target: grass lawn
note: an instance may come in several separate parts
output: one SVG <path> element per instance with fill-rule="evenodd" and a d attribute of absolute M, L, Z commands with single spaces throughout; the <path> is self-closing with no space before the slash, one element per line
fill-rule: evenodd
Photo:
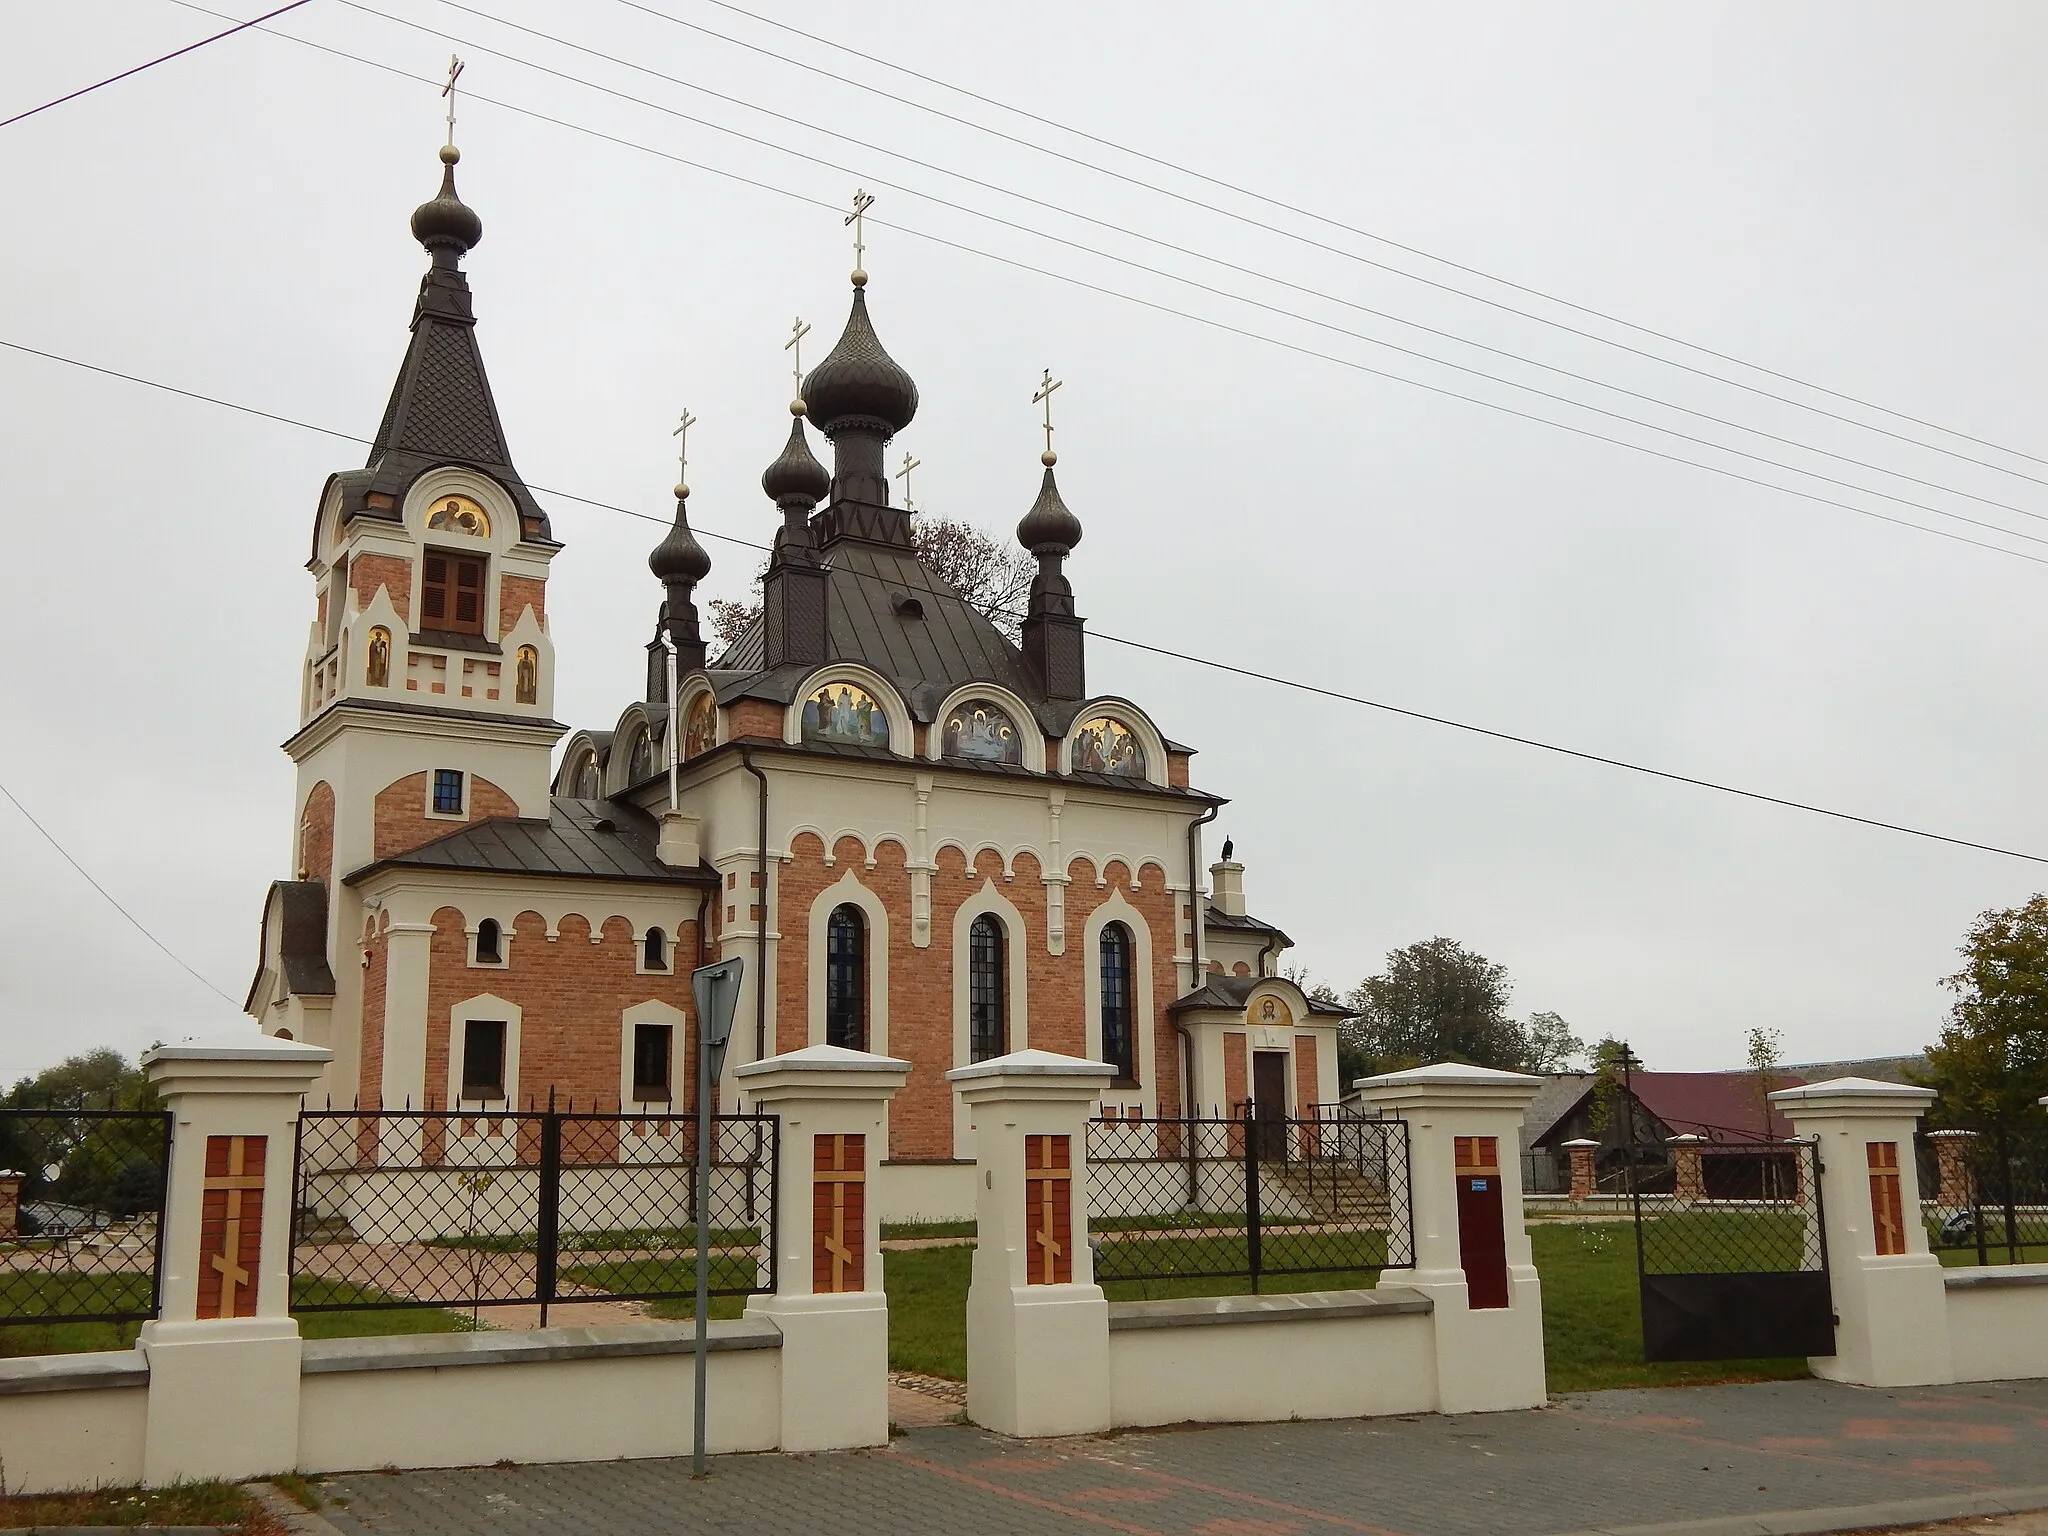
<path fill-rule="evenodd" d="M 468 1331 L 473 1325 L 465 1314 L 433 1307 L 369 1308 L 298 1314 L 302 1337 L 327 1338 Z M 139 1323 L 60 1323 L 28 1322 L 0 1326 L 0 1357 L 120 1350 L 132 1347 L 139 1331 Z M 25 1310 L 25 1298 L 32 1295 L 45 1311 L 86 1310 L 84 1306 L 58 1305 L 52 1298 L 62 1298 L 65 1288 L 52 1282 L 62 1277 L 15 1274 L 0 1277 L 0 1306 L 9 1311 Z M 301 1276 L 293 1285 L 295 1303 L 314 1301 L 375 1302 L 390 1298 L 369 1288 Z M 92 1293 L 102 1311 L 147 1304 L 147 1282 L 142 1276 L 125 1276 L 126 1290 L 111 1293 L 102 1278 Z"/>
<path fill-rule="evenodd" d="M 0 1529 L 58 1526 L 136 1527 L 144 1524 L 229 1527 L 242 1536 L 284 1536 L 286 1529 L 255 1498 L 233 1483 L 199 1481 L 156 1490 L 119 1489 L 45 1495 L 0 1497 Z"/>

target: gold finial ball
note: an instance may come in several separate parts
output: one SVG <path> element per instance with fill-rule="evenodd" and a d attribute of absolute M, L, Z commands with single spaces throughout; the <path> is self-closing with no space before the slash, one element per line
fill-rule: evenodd
<path fill-rule="evenodd" d="M 865 269 L 857 268 L 851 272 L 851 282 L 856 289 L 864 288 L 868 279 Z"/>
<path fill-rule="evenodd" d="M 441 147 L 439 151 L 439 157 L 443 163 L 451 166 L 459 162 L 460 156 L 460 151 L 454 144 L 450 143 Z"/>
<path fill-rule="evenodd" d="M 684 483 L 679 482 L 674 488 L 674 494 L 679 501 L 687 499 L 690 494 L 690 488 Z"/>
<path fill-rule="evenodd" d="M 789 409 L 792 416 L 801 418 L 807 414 L 807 404 L 801 397 L 790 400 Z"/>
<path fill-rule="evenodd" d="M 1042 464 L 1049 468 L 1055 465 L 1057 461 L 1057 455 L 1053 450 L 1047 449 L 1040 454 Z"/>

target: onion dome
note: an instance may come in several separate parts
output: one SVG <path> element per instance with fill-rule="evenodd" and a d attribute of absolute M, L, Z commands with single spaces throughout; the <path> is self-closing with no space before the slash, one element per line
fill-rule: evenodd
<path fill-rule="evenodd" d="M 856 288 L 847 325 L 831 353 L 804 380 L 801 393 L 813 420 L 829 438 L 844 427 L 864 426 L 888 439 L 901 431 L 915 418 L 919 393 L 909 374 L 886 353 L 874 331 L 867 311 L 864 289 Z"/>
<path fill-rule="evenodd" d="M 710 557 L 689 528 L 686 512 L 687 488 L 679 485 L 675 519 L 669 532 L 650 554 L 648 564 L 653 574 L 664 583 L 694 584 L 703 580 L 711 569 Z"/>
<path fill-rule="evenodd" d="M 1083 531 L 1080 521 L 1064 503 L 1057 488 L 1052 465 L 1046 465 L 1040 494 L 1017 527 L 1019 543 L 1034 553 L 1068 554 L 1081 540 Z"/>
<path fill-rule="evenodd" d="M 762 487 L 769 498 L 779 504 L 800 499 L 806 508 L 813 507 L 830 492 L 831 475 L 811 452 L 803 425 L 802 400 L 792 405 L 793 422 L 789 439 L 780 456 L 769 465 L 762 477 Z"/>
<path fill-rule="evenodd" d="M 454 145 L 446 145 L 439 152 L 445 170 L 441 187 L 435 198 L 417 207 L 411 217 L 411 232 L 431 254 L 447 249 L 458 259 L 481 241 L 483 229 L 481 218 L 460 199 L 455 187 L 454 167 L 461 155 Z"/>

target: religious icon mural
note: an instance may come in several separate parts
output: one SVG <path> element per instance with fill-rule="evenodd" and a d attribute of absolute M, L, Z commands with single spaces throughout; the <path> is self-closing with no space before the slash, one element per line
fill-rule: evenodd
<path fill-rule="evenodd" d="M 474 537 L 485 538 L 490 537 L 491 527 L 488 515 L 480 505 L 470 498 L 462 496 L 449 496 L 439 499 L 429 517 L 427 526 L 430 530 L 458 533 Z"/>
<path fill-rule="evenodd" d="M 366 666 L 366 684 L 372 687 L 386 687 L 389 683 L 391 636 L 389 630 L 382 626 L 373 626 L 369 633 Z"/>
<path fill-rule="evenodd" d="M 948 714 L 942 728 L 942 756 L 1015 764 L 1021 763 L 1021 743 L 1016 726 L 1006 711 L 987 699 L 973 699 L 962 703 Z"/>
<path fill-rule="evenodd" d="M 697 695 L 688 708 L 685 719 L 685 731 L 683 754 L 685 760 L 694 758 L 716 746 L 716 708 L 712 694 L 707 691 Z"/>
<path fill-rule="evenodd" d="M 854 684 L 839 682 L 826 684 L 802 706 L 801 739 L 807 743 L 813 742 L 881 747 L 889 746 L 889 725 L 886 709 L 869 694 Z"/>
<path fill-rule="evenodd" d="M 1285 1001 L 1268 995 L 1247 1006 L 1248 1023 L 1264 1027 L 1291 1028 L 1293 1021 L 1291 1010 Z"/>
<path fill-rule="evenodd" d="M 1073 771 L 1143 778 L 1146 771 L 1144 750 L 1137 738 L 1124 723 L 1110 716 L 1099 716 L 1085 723 L 1076 734 L 1071 750 L 1071 767 Z"/>
<path fill-rule="evenodd" d="M 516 654 L 515 689 L 515 702 L 522 704 L 535 704 L 537 700 L 537 679 L 538 657 L 536 648 L 530 645 L 519 647 Z"/>

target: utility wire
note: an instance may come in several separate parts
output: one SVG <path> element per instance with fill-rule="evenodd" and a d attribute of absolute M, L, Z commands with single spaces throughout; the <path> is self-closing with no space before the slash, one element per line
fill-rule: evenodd
<path fill-rule="evenodd" d="M 946 248 L 968 254 L 1264 344 L 1563 431 L 1847 511 L 1865 517 L 2023 559 L 2035 559 L 2023 553 L 1810 492 L 1798 490 L 1734 470 L 1525 411 L 1501 403 L 1417 380 L 1349 359 L 981 249 L 891 221 L 871 217 L 870 222 Z M 1790 465 L 1525 385 L 1328 325 L 1343 334 L 1547 398 L 1566 405 L 1752 461 L 2010 537 L 2036 543 L 2048 543 L 2040 537 Z M 634 150 L 815 207 L 840 212 L 836 204 L 559 117 L 472 91 L 467 99 Z M 1053 236 L 1042 236 L 1062 244 L 1177 281 L 1215 295 L 1317 325 L 1327 324 L 1292 312 Z M 584 85 L 608 95 L 707 126 L 777 150 L 784 147 L 690 117 L 675 109 L 500 53 L 513 62 Z M 291 34 L 263 29 L 266 34 L 418 83 L 440 87 L 440 82 L 382 62 Z M 1035 236 L 1043 232 L 935 198 L 929 199 Z M 208 9 L 192 0 L 171 0 L 175 4 L 203 12 Z M 828 162 L 813 160 L 814 164 L 845 170 Z"/>
<path fill-rule="evenodd" d="M 1555 365 L 1246 266 L 807 121 L 554 34 L 490 15 L 456 0 L 438 0 L 444 6 L 498 24 L 534 38 L 767 117 L 1170 252 L 1578 382 L 1823 457 L 2033 519 L 2048 521 L 2048 515 L 1833 451 Z M 1198 281 L 896 182 L 897 189 L 936 205 L 1105 260 L 1392 351 L 1630 424 L 1887 499 L 1940 516 L 1958 515 L 1770 459 L 1615 412 Z M 354 0 L 335 0 L 344 7 L 608 95 L 812 164 L 873 180 L 872 175 L 609 87 Z"/>
<path fill-rule="evenodd" d="M 1018 116 L 1323 225 L 1724 362 L 1731 363 L 1841 401 L 2038 464 L 2048 464 L 2048 459 L 1962 432 L 1640 324 L 1326 216 L 1038 114 L 722 0 L 706 0 L 721 9 Z M 2048 481 L 1783 395 L 1402 269 L 1073 156 L 667 13 L 635 0 L 616 0 L 628 8 L 1125 183 L 1417 283 L 1807 411 L 2043 485 Z"/>
<path fill-rule="evenodd" d="M 2048 857 L 1843 811 L 1487 727 L 1124 636 L 1091 627 L 1089 634 L 1097 640 L 1215 671 L 1547 753 L 1779 807 L 1944 844 L 2048 865 Z M 0 345 L 137 384 L 359 444 L 373 441 L 361 436 L 0 340 Z M 667 525 L 672 519 L 526 481 L 529 491 L 659 525 Z M 769 544 L 692 524 L 696 535 L 763 552 L 773 552 Z M 973 606 L 956 593 L 928 589 L 933 596 Z M 887 585 L 883 576 L 849 571 L 854 576 Z M 1010 618 L 1025 617 L 1019 611 L 998 609 L 993 613 Z"/>
<path fill-rule="evenodd" d="M 0 119 L 0 128 L 6 127 L 175 59 L 307 4 L 310 0 L 291 0 L 288 4 L 187 45 L 174 51 L 4 119 Z"/>
<path fill-rule="evenodd" d="M 139 933 L 189 975 L 237 1009 L 242 1006 L 174 952 L 110 893 L 57 839 L 4 784 L 0 784 L 0 796 L 4 796 L 20 814 L 81 877 Z"/>

